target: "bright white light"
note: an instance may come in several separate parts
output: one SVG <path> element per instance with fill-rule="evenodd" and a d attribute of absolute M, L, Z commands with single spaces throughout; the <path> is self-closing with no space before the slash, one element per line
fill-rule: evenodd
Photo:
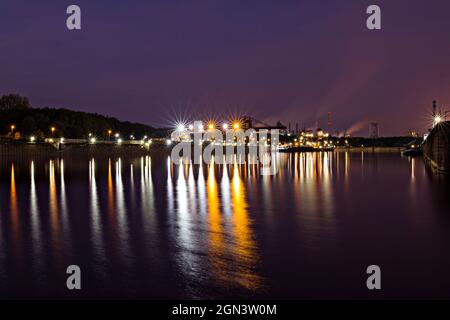
<path fill-rule="evenodd" d="M 171 139 L 167 139 L 166 142 L 167 145 L 171 145 L 172 144 L 172 140 Z"/>
<path fill-rule="evenodd" d="M 184 124 L 180 124 L 177 126 L 177 130 L 181 132 L 184 131 L 185 131 L 185 125 Z"/>
<path fill-rule="evenodd" d="M 191 124 L 188 126 L 189 130 L 193 130 L 194 126 Z"/>
<path fill-rule="evenodd" d="M 117 141 L 119 144 L 122 143 L 122 139 L 119 138 Z"/>
<path fill-rule="evenodd" d="M 436 117 L 435 115 L 434 121 L 435 125 L 441 123 L 442 121 L 442 120 L 441 116 L 437 115 Z"/>
<path fill-rule="evenodd" d="M 64 143 L 65 138 L 64 140 L 64 138 L 60 138 L 60 143 Z"/>
<path fill-rule="evenodd" d="M 94 137 L 93 136 L 90 140 L 90 143 L 94 144 L 96 142 L 96 138 Z"/>
<path fill-rule="evenodd" d="M 119 138 L 119 133 L 116 133 L 115 136 L 117 138 Z"/>
<path fill-rule="evenodd" d="M 223 129 L 226 130 L 227 130 L 229 126 L 228 125 L 227 123 L 224 123 L 222 126 Z"/>
<path fill-rule="evenodd" d="M 33 142 L 37 139 L 33 136 L 31 136 L 30 139 L 31 142 Z"/>

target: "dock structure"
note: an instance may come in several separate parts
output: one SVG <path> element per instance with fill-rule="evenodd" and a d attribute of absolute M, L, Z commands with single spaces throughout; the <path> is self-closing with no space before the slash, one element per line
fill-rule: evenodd
<path fill-rule="evenodd" d="M 142 143 L 139 141 L 124 141 L 119 143 L 111 141 L 97 141 L 94 143 L 81 139 L 65 139 L 64 142 L 55 139 L 55 141 L 39 142 L 14 141 L 0 142 L 0 159 L 14 158 L 17 159 L 35 159 L 53 157 L 68 157 L 84 155 L 89 157 L 98 156 L 109 156 L 113 157 L 130 156 L 136 156 L 147 155 L 151 152 L 156 152 L 163 153 L 170 150 L 165 142 L 165 139 L 153 139 L 153 143 Z"/>
<path fill-rule="evenodd" d="M 450 121 L 443 121 L 438 123 L 433 127 L 428 135 L 425 140 L 423 146 L 423 151 L 424 157 L 427 163 L 436 173 L 446 174 L 450 174 Z"/>

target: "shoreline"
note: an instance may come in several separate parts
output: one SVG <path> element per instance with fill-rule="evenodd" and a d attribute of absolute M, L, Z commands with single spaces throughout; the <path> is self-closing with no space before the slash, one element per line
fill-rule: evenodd
<path fill-rule="evenodd" d="M 0 157 L 5 158 L 15 157 L 32 158 L 48 157 L 87 156 L 91 157 L 96 156 L 112 157 L 133 156 L 143 156 L 153 154 L 169 154 L 173 147 L 157 141 L 150 146 L 136 144 L 127 144 L 103 143 L 91 144 L 87 143 L 83 144 L 64 144 L 62 148 L 58 149 L 53 145 L 49 143 L 30 143 L 24 142 L 0 143 Z M 401 147 L 336 147 L 333 152 L 391 152 L 400 152 L 405 148 Z"/>

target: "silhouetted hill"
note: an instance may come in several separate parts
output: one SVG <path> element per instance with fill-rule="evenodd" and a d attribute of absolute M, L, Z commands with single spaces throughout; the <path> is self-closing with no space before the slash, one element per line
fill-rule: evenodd
<path fill-rule="evenodd" d="M 62 108 L 58 109 L 52 108 L 32 108 L 27 98 L 12 94 L 0 97 L 0 134 L 5 135 L 11 133 L 11 125 L 14 125 L 14 132 L 20 132 L 22 136 L 29 136 L 33 135 L 39 138 L 47 137 L 51 135 L 51 127 L 55 128 L 55 137 L 76 138 L 86 138 L 90 133 L 99 138 L 108 138 L 108 131 L 111 130 L 111 136 L 118 133 L 127 140 L 132 134 L 136 139 L 140 139 L 145 136 L 151 137 L 164 136 L 167 130 L 155 128 L 144 124 L 121 121 L 115 118 L 105 116 L 95 113 L 89 113 L 69 110 Z"/>

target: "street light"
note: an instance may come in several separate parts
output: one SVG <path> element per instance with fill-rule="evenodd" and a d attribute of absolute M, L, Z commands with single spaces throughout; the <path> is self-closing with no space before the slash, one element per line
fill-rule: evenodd
<path fill-rule="evenodd" d="M 111 139 L 112 130 L 108 130 L 108 140 L 112 140 Z"/>
<path fill-rule="evenodd" d="M 223 129 L 226 130 L 227 130 L 229 126 L 228 125 L 227 123 L 224 123 L 222 126 Z"/>
<path fill-rule="evenodd" d="M 440 115 L 436 115 L 434 118 L 434 126 L 435 126 L 442 122 L 442 119 Z"/>
<path fill-rule="evenodd" d="M 11 131 L 11 137 L 14 138 L 14 133 L 15 125 L 11 125 L 10 127 Z"/>
<path fill-rule="evenodd" d="M 55 127 L 51 127 L 52 139 L 54 137 L 54 133 L 56 129 Z"/>

